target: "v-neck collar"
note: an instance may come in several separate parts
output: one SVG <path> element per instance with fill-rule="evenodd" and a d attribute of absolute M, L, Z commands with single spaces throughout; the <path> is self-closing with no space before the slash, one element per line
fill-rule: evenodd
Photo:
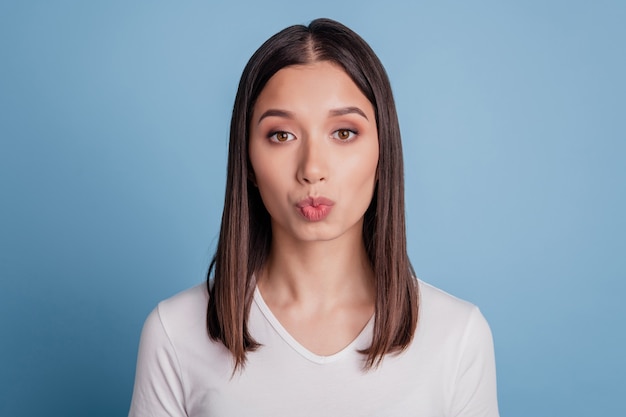
<path fill-rule="evenodd" d="M 260 292 L 257 286 L 254 293 L 254 301 L 265 318 L 279 335 L 288 345 L 305 358 L 317 364 L 323 364 L 335 362 L 351 354 L 358 353 L 355 351 L 368 347 L 366 338 L 371 342 L 374 320 L 374 314 L 354 340 L 341 350 L 331 355 L 325 356 L 316 354 L 311 351 L 298 342 L 284 327 L 276 317 L 267 305 Z"/>

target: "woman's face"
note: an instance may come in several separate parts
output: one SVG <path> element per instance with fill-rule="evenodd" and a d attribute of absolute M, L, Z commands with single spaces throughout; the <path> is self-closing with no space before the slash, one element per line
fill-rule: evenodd
<path fill-rule="evenodd" d="M 268 82 L 257 99 L 250 124 L 249 154 L 256 184 L 264 204 L 271 217 L 273 234 L 277 238 L 286 235 L 301 241 L 333 240 L 348 235 L 361 237 L 363 216 L 371 201 L 374 190 L 379 152 L 377 129 L 373 106 L 342 68 L 330 62 L 324 61 L 307 65 L 286 67 L 277 72 Z"/>

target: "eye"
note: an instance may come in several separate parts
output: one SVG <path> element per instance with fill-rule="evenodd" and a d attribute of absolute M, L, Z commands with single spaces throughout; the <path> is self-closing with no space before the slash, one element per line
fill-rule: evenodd
<path fill-rule="evenodd" d="M 334 132 L 333 133 L 332 137 L 341 141 L 348 141 L 352 140 L 357 133 L 357 132 L 354 131 L 349 129 L 339 129 Z"/>
<path fill-rule="evenodd" d="M 276 131 L 269 134 L 269 139 L 274 142 L 285 142 L 290 141 L 295 139 L 295 136 L 291 133 L 284 131 Z"/>

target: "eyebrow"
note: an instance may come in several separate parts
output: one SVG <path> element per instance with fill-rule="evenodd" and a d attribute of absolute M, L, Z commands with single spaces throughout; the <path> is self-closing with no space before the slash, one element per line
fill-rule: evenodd
<path fill-rule="evenodd" d="M 348 107 L 344 107 L 336 109 L 331 110 L 330 109 L 329 114 L 334 117 L 336 116 L 340 116 L 348 114 L 356 114 L 361 116 L 367 120 L 369 121 L 369 120 L 365 114 L 360 108 L 354 106 L 350 106 Z"/>
<path fill-rule="evenodd" d="M 293 119 L 295 115 L 291 112 L 285 110 L 275 109 L 270 109 L 266 111 L 259 117 L 257 124 L 261 124 L 260 123 L 264 118 L 269 117 L 280 117 L 289 119 Z"/>
<path fill-rule="evenodd" d="M 366 115 L 360 108 L 353 106 L 344 107 L 330 110 L 328 115 L 335 117 L 350 114 L 356 114 L 361 116 L 369 121 Z M 294 119 L 294 113 L 286 110 L 276 109 L 267 109 L 259 118 L 257 124 L 259 124 L 264 118 L 269 117 L 280 117 L 290 119 Z"/>

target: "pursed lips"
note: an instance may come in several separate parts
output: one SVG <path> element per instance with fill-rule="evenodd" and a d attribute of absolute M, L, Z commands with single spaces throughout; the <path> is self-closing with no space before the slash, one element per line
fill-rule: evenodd
<path fill-rule="evenodd" d="M 296 206 L 300 214 L 309 221 L 314 222 L 320 221 L 327 217 L 332 209 L 334 202 L 327 198 L 321 196 L 317 197 L 307 197 L 298 202 Z"/>

